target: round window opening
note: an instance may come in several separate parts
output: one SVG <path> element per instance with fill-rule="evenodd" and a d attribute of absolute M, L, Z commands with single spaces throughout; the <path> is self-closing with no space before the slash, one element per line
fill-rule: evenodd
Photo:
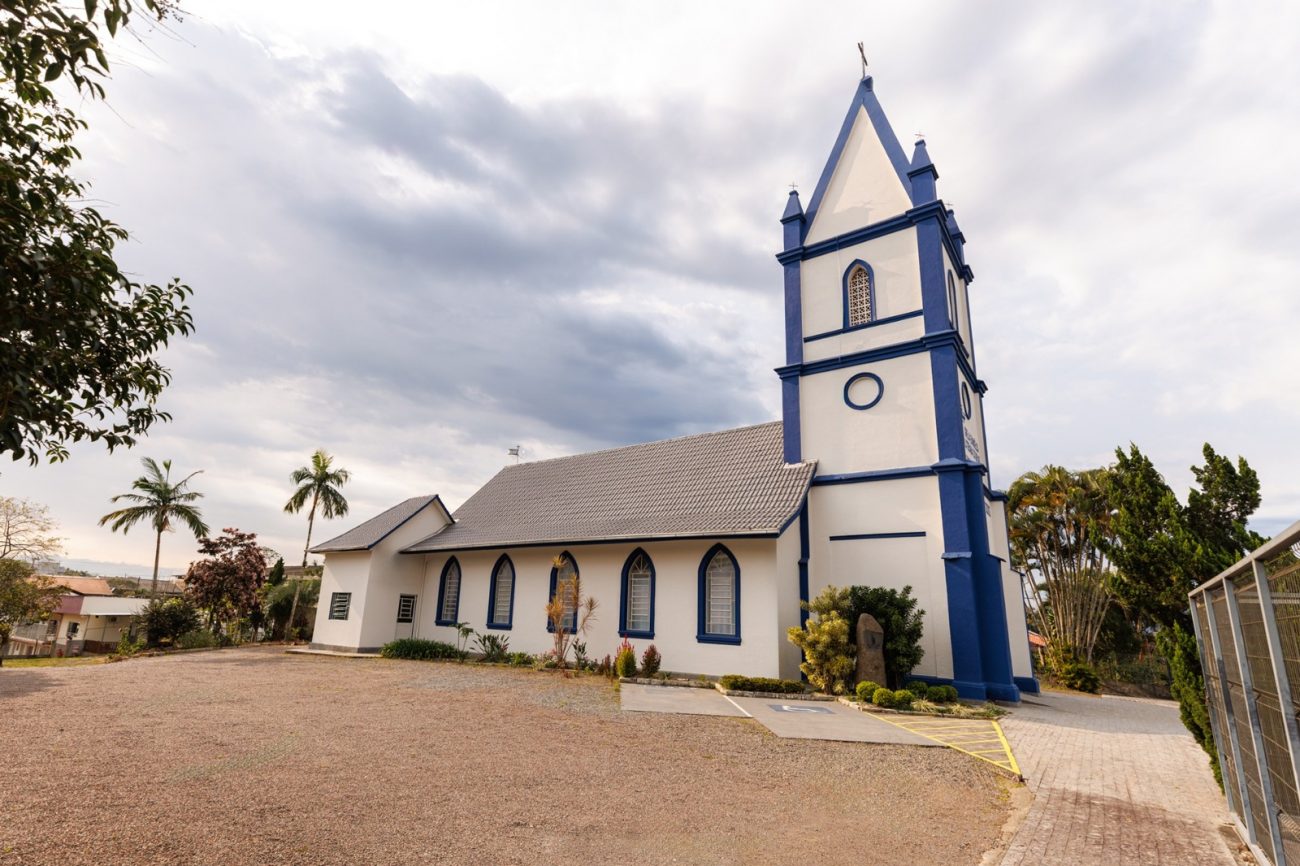
<path fill-rule="evenodd" d="M 969 420 L 972 416 L 972 401 L 970 392 L 967 384 L 963 382 L 961 386 L 961 399 L 962 411 L 965 419 Z"/>
<path fill-rule="evenodd" d="M 844 389 L 844 399 L 847 405 L 856 410 L 864 410 L 869 409 L 876 405 L 883 398 L 883 381 L 873 373 L 858 373 L 850 378 L 846 383 Z"/>

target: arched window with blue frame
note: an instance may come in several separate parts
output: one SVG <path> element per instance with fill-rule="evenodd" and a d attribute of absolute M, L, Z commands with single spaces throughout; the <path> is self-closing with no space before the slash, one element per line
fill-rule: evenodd
<path fill-rule="evenodd" d="M 654 638 L 655 569 L 652 560 L 644 550 L 636 548 L 627 559 L 623 567 L 621 581 L 619 634 L 623 637 Z"/>
<path fill-rule="evenodd" d="M 559 562 L 551 568 L 549 599 L 554 600 L 557 592 L 562 585 L 568 588 L 564 595 L 564 619 L 565 629 L 571 633 L 577 630 L 578 613 L 574 588 L 579 578 L 579 571 L 576 561 L 569 552 L 565 551 L 557 558 Z M 553 632 L 555 626 L 547 617 L 547 630 Z"/>
<path fill-rule="evenodd" d="M 515 582 L 515 570 L 510 557 L 503 553 L 494 566 L 491 577 L 489 596 L 489 606 L 486 626 L 491 629 L 511 629 L 512 625 Z"/>
<path fill-rule="evenodd" d="M 959 312 L 955 279 L 952 270 L 947 271 L 947 286 L 949 315 L 948 316 L 950 324 L 953 330 L 959 330 Z"/>
<path fill-rule="evenodd" d="M 439 626 L 455 626 L 458 622 L 458 610 L 460 597 L 461 577 L 461 568 L 456 556 L 451 556 L 443 567 L 439 583 L 437 612 L 435 624 Z"/>
<path fill-rule="evenodd" d="M 701 642 L 739 644 L 741 640 L 740 605 L 741 573 L 737 560 L 724 544 L 719 543 L 710 548 L 701 561 L 699 568 L 699 599 L 697 640 Z"/>
<path fill-rule="evenodd" d="M 875 286 L 874 274 L 870 266 L 865 261 L 857 260 L 851 264 L 844 274 L 843 281 L 843 292 L 844 308 L 843 327 L 847 329 L 866 325 L 876 319 L 874 290 Z"/>

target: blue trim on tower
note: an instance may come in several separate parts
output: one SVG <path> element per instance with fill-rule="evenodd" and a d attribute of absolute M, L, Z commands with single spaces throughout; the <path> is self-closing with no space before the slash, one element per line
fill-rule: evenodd
<path fill-rule="evenodd" d="M 558 580 L 556 567 L 553 565 L 550 571 L 550 578 L 548 598 L 548 604 L 555 598 Z M 565 549 L 557 558 L 562 559 L 566 558 L 573 564 L 575 577 L 580 578 L 580 571 L 576 559 Z M 578 615 L 576 604 L 569 625 L 569 632 L 573 634 L 576 630 Z M 553 633 L 555 629 L 547 615 L 547 632 Z"/>
<path fill-rule="evenodd" d="M 804 337 L 802 342 L 807 343 L 822 339 L 904 320 L 923 316 L 923 310 L 919 309 L 905 313 L 873 320 L 868 322 Z"/>
<path fill-rule="evenodd" d="M 774 370 L 783 380 L 856 366 L 875 361 L 891 359 L 921 353 L 945 346 L 960 348 L 960 340 L 955 331 L 946 329 L 936 333 L 928 333 L 917 339 L 878 348 L 859 351 L 848 354 L 779 367 Z M 984 393 L 988 387 L 974 376 L 962 352 L 956 362 L 978 392 Z"/>
<path fill-rule="evenodd" d="M 804 215 L 805 233 L 813 224 L 827 189 L 841 158 L 861 107 L 865 111 L 877 138 L 881 143 L 897 174 L 904 193 L 910 198 L 912 193 L 909 176 L 910 166 L 907 156 L 893 131 L 873 90 L 873 81 L 869 75 L 861 80 L 846 114 L 839 133 Z"/>
<path fill-rule="evenodd" d="M 926 531 L 898 531 L 896 532 L 866 533 L 856 534 L 835 535 L 829 536 L 829 541 L 862 540 L 889 539 L 909 538 L 926 537 Z"/>
<path fill-rule="evenodd" d="M 871 409 L 883 399 L 885 389 L 882 379 L 876 374 L 869 372 L 860 372 L 850 377 L 845 383 L 843 390 L 843 399 L 846 405 L 852 409 L 861 411 Z M 869 401 L 863 404 L 855 403 L 849 394 L 853 384 L 865 379 L 875 381 L 878 390 L 875 396 Z"/>
<path fill-rule="evenodd" d="M 735 556 L 725 545 L 718 543 L 709 548 L 701 560 L 698 570 L 697 642 L 738 645 L 741 641 L 740 599 L 741 595 L 741 569 Z M 733 611 L 734 635 L 711 634 L 706 631 L 707 620 L 706 605 L 706 572 L 707 566 L 715 554 L 719 552 L 725 554 L 731 561 L 734 571 Z"/>
<path fill-rule="evenodd" d="M 437 604 L 435 612 L 435 626 L 455 626 L 458 622 L 459 605 L 461 598 L 464 579 L 464 572 L 454 554 L 445 563 L 440 576 Z M 457 567 L 459 576 L 457 590 L 456 605 L 451 619 L 445 619 L 442 615 L 445 597 L 447 574 L 453 564 Z"/>
<path fill-rule="evenodd" d="M 800 608 L 800 627 L 804 626 L 808 620 L 810 612 L 806 606 L 810 600 L 810 593 L 808 565 L 810 557 L 810 532 L 808 510 L 808 500 L 806 496 L 799 512 L 800 525 L 799 529 L 800 549 L 800 558 L 798 564 Z"/>
<path fill-rule="evenodd" d="M 638 546 L 626 559 L 621 571 L 620 598 L 619 636 L 627 638 L 637 638 L 654 639 L 655 626 L 656 570 L 653 560 L 648 553 Z M 644 556 L 649 565 L 650 573 L 650 607 L 649 626 L 648 630 L 638 631 L 629 630 L 627 626 L 628 582 L 628 574 L 631 565 L 638 555 Z"/>
<path fill-rule="evenodd" d="M 842 317 L 843 329 L 847 330 L 852 327 L 860 327 L 876 320 L 876 284 L 874 271 L 868 262 L 859 258 L 850 263 L 842 275 Z M 866 271 L 868 279 L 868 303 L 870 315 L 867 322 L 856 325 L 852 324 L 850 318 L 849 280 L 852 273 L 859 266 Z"/>
<path fill-rule="evenodd" d="M 518 574 L 509 555 L 504 553 L 496 561 L 491 571 L 487 615 L 485 623 L 487 628 L 498 630 L 508 630 L 512 629 L 514 603 L 517 594 Z M 509 563 L 512 574 L 510 592 L 510 602 L 508 610 L 508 619 L 503 623 L 492 620 L 496 605 L 497 589 L 497 575 L 503 562 Z"/>

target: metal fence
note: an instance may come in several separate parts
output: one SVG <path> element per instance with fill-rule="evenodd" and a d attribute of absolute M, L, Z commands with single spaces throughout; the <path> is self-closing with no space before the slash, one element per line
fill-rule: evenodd
<path fill-rule="evenodd" d="M 1300 598 L 1300 522 L 1189 594 L 1205 678 L 1211 727 L 1221 760 L 1225 793 L 1230 807 L 1255 850 L 1276 866 L 1300 866 L 1300 703 Z"/>

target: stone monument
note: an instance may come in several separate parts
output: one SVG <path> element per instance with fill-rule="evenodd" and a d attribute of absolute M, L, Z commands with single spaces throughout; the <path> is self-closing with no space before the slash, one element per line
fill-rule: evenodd
<path fill-rule="evenodd" d="M 857 661 L 856 682 L 871 681 L 883 686 L 887 685 L 883 649 L 883 630 L 875 618 L 869 614 L 863 613 L 859 617 L 856 627 Z"/>

